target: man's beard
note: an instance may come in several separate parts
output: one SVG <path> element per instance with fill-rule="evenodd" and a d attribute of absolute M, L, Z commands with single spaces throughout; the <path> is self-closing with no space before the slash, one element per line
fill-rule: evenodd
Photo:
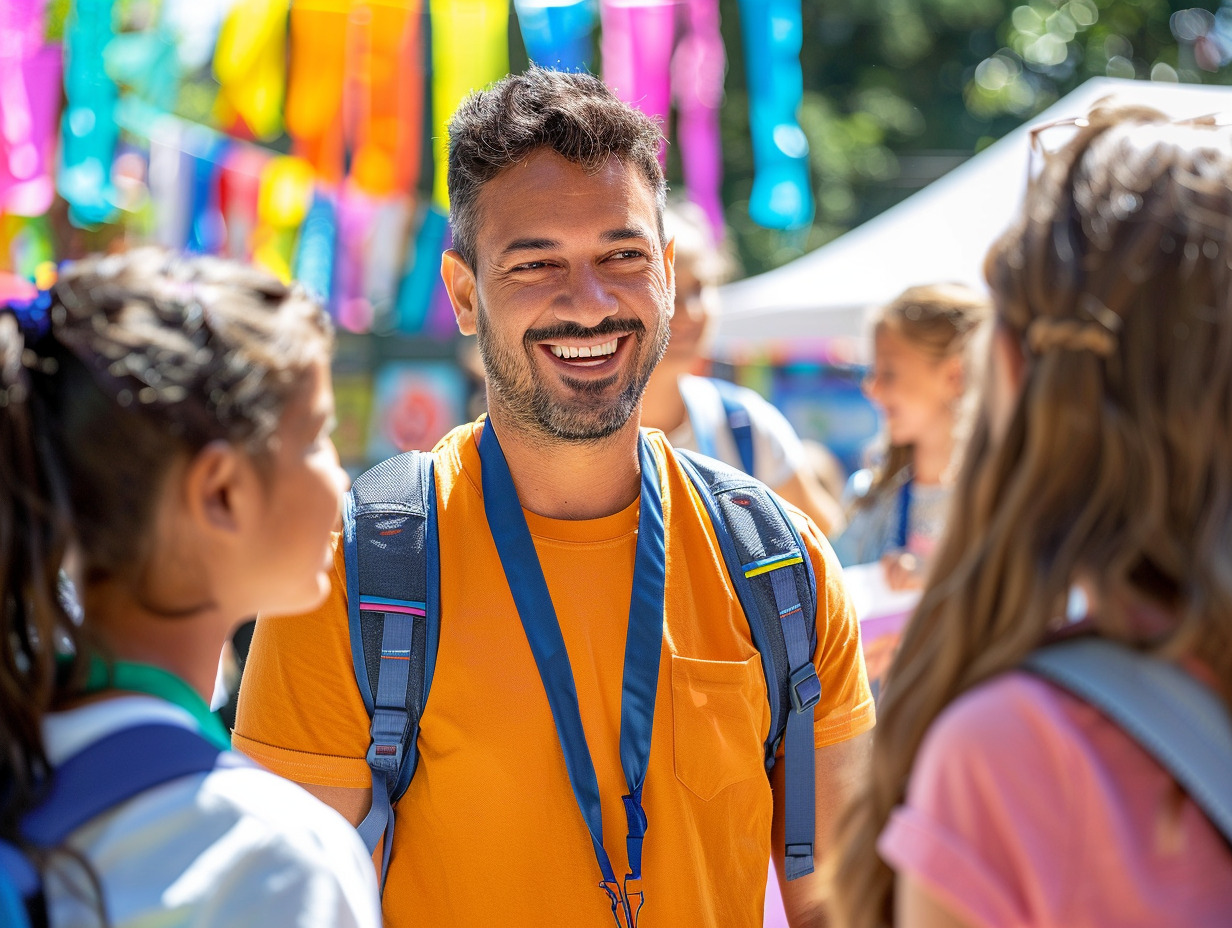
<path fill-rule="evenodd" d="M 590 330 L 572 323 L 526 331 L 522 344 L 523 356 L 499 343 L 489 327 L 485 308 L 480 304 L 477 315 L 477 339 L 491 394 L 497 399 L 503 412 L 519 426 L 553 440 L 573 442 L 592 442 L 608 437 L 625 426 L 637 407 L 651 374 L 665 351 L 670 332 L 665 315 L 657 332 L 648 333 L 644 324 L 637 320 L 608 318 Z M 539 343 L 570 339 L 586 339 L 616 335 L 636 339 L 634 350 L 645 353 L 631 378 L 614 399 L 606 396 L 621 372 L 599 380 L 575 380 L 566 376 L 563 381 L 573 395 L 564 400 L 554 397 L 543 382 L 532 355 Z"/>

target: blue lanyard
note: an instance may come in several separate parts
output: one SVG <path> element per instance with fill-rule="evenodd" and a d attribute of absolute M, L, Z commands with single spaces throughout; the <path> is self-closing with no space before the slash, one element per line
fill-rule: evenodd
<path fill-rule="evenodd" d="M 624 928 L 634 928 L 645 895 L 628 884 L 641 879 L 642 844 L 648 823 L 641 800 L 649 758 L 662 643 L 665 594 L 665 537 L 658 467 L 645 435 L 640 437 L 641 484 L 638 531 L 622 685 L 620 758 L 630 793 L 622 797 L 628 822 L 627 849 L 630 870 L 623 883 L 618 882 L 603 843 L 601 800 L 597 779 L 581 720 L 575 683 L 563 637 L 519 499 L 493 424 L 487 419 L 480 443 L 484 504 L 488 524 L 548 699 L 575 798 L 588 829 L 602 876 L 601 888 L 607 893 L 618 927 L 622 911 L 625 917 Z M 639 897 L 636 909 L 632 906 L 630 896 Z"/>
<path fill-rule="evenodd" d="M 909 477 L 901 486 L 898 497 L 898 508 L 897 547 L 902 550 L 907 550 L 909 539 L 909 522 L 912 497 L 912 489 L 913 479 Z"/>

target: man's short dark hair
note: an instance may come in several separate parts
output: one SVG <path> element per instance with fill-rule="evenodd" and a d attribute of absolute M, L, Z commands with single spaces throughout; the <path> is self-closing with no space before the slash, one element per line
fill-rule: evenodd
<path fill-rule="evenodd" d="M 620 101 L 602 81 L 592 75 L 531 67 L 526 73 L 507 76 L 487 90 L 476 92 L 462 102 L 449 124 L 448 184 L 453 245 L 470 267 L 475 268 L 475 241 L 478 222 L 477 198 L 482 186 L 503 170 L 523 160 L 539 149 L 549 149 L 589 171 L 599 171 L 612 155 L 641 172 L 655 198 L 659 236 L 663 240 L 663 212 L 666 196 L 664 176 L 657 157 L 662 136 L 657 124 L 640 111 Z"/>

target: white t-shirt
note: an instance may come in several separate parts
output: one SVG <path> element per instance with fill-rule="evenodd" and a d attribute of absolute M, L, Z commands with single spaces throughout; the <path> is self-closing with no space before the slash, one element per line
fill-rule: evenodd
<path fill-rule="evenodd" d="M 794 429 L 780 411 L 753 390 L 736 387 L 749 414 L 753 443 L 755 477 L 772 488 L 780 486 L 805 465 L 805 451 Z M 719 392 L 710 379 L 686 374 L 677 380 L 688 414 L 685 423 L 667 436 L 672 446 L 696 451 L 700 450 L 697 434 L 702 431 L 711 436 L 715 455 L 729 465 L 742 469 L 742 463 Z"/>
<path fill-rule="evenodd" d="M 377 928 L 381 921 L 374 866 L 354 828 L 336 812 L 294 784 L 262 768 L 248 765 L 180 778 L 147 791 L 88 823 L 69 838 L 68 846 L 84 856 L 101 883 L 109 925 L 119 928 L 258 926 L 262 928 Z M 47 716 L 43 729 L 49 759 L 53 766 L 105 735 L 138 724 L 161 721 L 196 729 L 190 713 L 168 702 L 148 696 L 125 696 Z M 97 902 L 89 877 L 68 855 L 58 854 L 43 873 L 52 928 L 93 928 L 98 925 Z"/>

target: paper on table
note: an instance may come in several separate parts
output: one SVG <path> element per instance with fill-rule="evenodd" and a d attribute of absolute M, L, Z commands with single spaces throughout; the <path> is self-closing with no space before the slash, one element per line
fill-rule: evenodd
<path fill-rule="evenodd" d="M 902 629 L 920 599 L 920 590 L 897 591 L 890 589 L 886 582 L 884 569 L 879 562 L 844 567 L 843 581 L 860 624 L 865 660 L 870 683 L 876 696 L 896 650 Z"/>

